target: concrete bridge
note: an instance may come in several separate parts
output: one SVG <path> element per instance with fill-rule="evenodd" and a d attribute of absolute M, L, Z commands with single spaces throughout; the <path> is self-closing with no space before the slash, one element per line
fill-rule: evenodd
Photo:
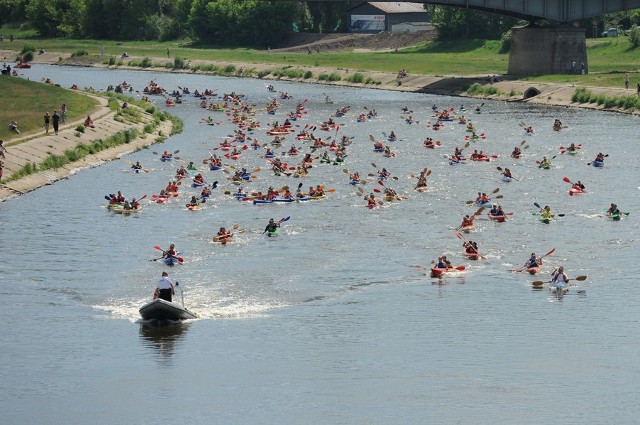
<path fill-rule="evenodd" d="M 640 0 L 441 0 L 433 1 L 403 0 L 408 2 L 461 7 L 509 16 L 531 21 L 542 19 L 551 20 L 564 23 L 585 19 L 609 13 L 635 9 L 640 7 Z M 399 0 L 374 0 L 384 2 L 396 2 Z"/>
<path fill-rule="evenodd" d="M 609 13 L 640 8 L 640 0 L 439 0 L 435 1 L 425 0 L 403 0 L 408 2 L 457 7 L 510 16 L 529 21 L 528 27 L 513 27 L 508 70 L 509 74 L 518 76 L 573 73 L 588 73 L 588 64 L 586 50 L 585 29 L 570 24 L 571 23 Z M 534 24 L 536 20 L 547 20 L 557 22 L 555 27 L 539 27 Z M 399 0 L 374 0 L 376 1 L 393 3 Z M 310 1 L 331 1 L 329 0 L 306 0 Z"/>

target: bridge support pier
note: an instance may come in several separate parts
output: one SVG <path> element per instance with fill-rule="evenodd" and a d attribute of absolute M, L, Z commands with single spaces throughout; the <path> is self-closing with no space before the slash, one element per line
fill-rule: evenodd
<path fill-rule="evenodd" d="M 584 72 L 588 72 L 585 33 L 585 28 L 565 27 L 540 28 L 536 27 L 513 27 L 508 69 L 508 75 L 521 76 L 532 76 L 552 74 L 582 73 L 584 63 Z"/>

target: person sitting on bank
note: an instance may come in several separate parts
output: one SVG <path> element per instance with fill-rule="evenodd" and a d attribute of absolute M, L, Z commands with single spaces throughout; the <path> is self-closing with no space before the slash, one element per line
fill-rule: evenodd
<path fill-rule="evenodd" d="M 9 131 L 12 131 L 16 133 L 16 134 L 20 134 L 21 132 L 18 127 L 18 122 L 12 119 L 8 127 Z"/>
<path fill-rule="evenodd" d="M 94 125 L 92 120 L 90 116 L 87 116 L 87 117 L 84 122 L 84 126 L 87 127 L 94 128 Z"/>
<path fill-rule="evenodd" d="M 175 293 L 173 282 L 169 278 L 167 272 L 162 272 L 162 277 L 157 283 L 156 287 L 154 291 L 153 299 L 155 300 L 159 298 L 170 302 L 172 301 L 172 297 Z"/>

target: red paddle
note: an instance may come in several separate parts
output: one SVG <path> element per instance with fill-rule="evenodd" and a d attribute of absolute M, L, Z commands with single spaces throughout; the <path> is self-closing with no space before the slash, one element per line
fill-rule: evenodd
<path fill-rule="evenodd" d="M 567 177 L 563 177 L 563 181 L 564 181 L 570 184 L 573 184 L 569 178 Z"/>

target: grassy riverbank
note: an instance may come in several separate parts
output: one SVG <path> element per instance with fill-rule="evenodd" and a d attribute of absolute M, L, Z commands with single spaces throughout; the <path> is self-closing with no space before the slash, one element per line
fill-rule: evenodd
<path fill-rule="evenodd" d="M 238 48 L 234 49 L 218 48 L 214 46 L 192 47 L 188 41 L 156 42 L 122 42 L 110 41 L 31 38 L 33 33 L 16 33 L 18 39 L 12 43 L 4 42 L 0 48 L 19 50 L 26 44 L 52 52 L 71 54 L 86 54 L 88 62 L 107 62 L 127 64 L 120 58 L 124 51 L 130 56 L 162 60 L 169 67 L 176 58 L 187 64 L 191 61 L 205 61 L 250 64 L 272 64 L 292 67 L 350 69 L 356 71 L 396 72 L 402 68 L 410 74 L 460 76 L 503 74 L 507 72 L 509 53 L 500 53 L 501 43 L 496 40 L 473 40 L 427 43 L 416 46 L 408 46 L 395 51 L 326 51 L 311 54 Z M 626 36 L 613 38 L 587 39 L 589 74 L 585 76 L 555 75 L 526 78 L 532 81 L 613 87 L 621 87 L 624 72 L 629 72 L 632 83 L 640 78 L 640 49 L 632 46 Z M 104 45 L 104 55 L 100 54 Z"/>
<path fill-rule="evenodd" d="M 10 142 L 14 138 L 25 136 L 29 133 L 41 131 L 44 135 L 43 118 L 45 112 L 52 114 L 55 109 L 59 111 L 63 102 L 68 106 L 67 121 L 73 121 L 85 117 L 93 111 L 97 104 L 95 100 L 79 93 L 51 85 L 38 83 L 15 77 L 1 76 L 0 81 L 0 91 L 4 100 L 0 113 L 0 139 Z M 8 130 L 8 123 L 12 120 L 16 120 L 22 133 L 19 135 Z M 54 131 L 51 126 L 50 132 Z"/>

